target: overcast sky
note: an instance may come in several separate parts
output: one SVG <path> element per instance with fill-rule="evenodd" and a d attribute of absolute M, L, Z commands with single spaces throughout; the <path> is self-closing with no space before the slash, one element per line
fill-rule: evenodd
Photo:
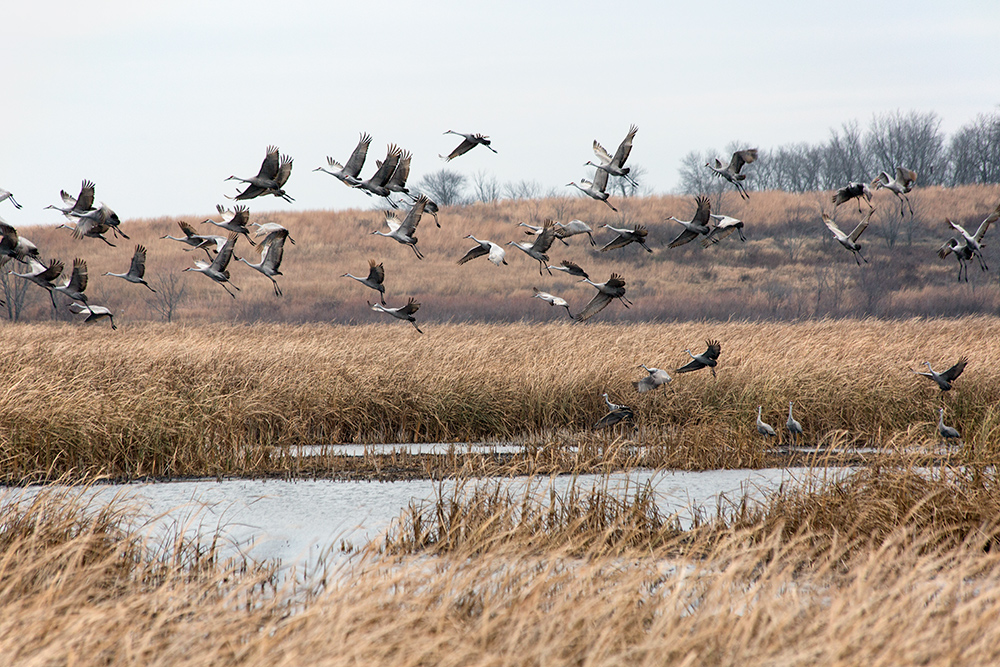
<path fill-rule="evenodd" d="M 547 190 L 587 176 L 594 138 L 613 152 L 633 122 L 639 127 L 630 161 L 647 169 L 644 183 L 657 193 L 676 190 L 681 158 L 690 151 L 725 147 L 736 139 L 765 149 L 798 141 L 819 142 L 847 120 L 858 119 L 864 127 L 874 114 L 889 111 L 935 111 L 946 134 L 1000 105 L 1000 2 L 724 2 L 426 2 L 172 1 L 156 3 L 125 1 L 64 2 L 33 0 L 5 6 L 1 116 L 5 138 L 0 181 L 26 208 L 19 212 L 2 202 L 0 215 L 17 226 L 61 222 L 61 215 L 42 207 L 57 203 L 60 188 L 76 193 L 83 178 L 97 182 L 97 199 L 109 203 L 123 219 L 169 215 L 205 216 L 236 191 L 228 175 L 254 176 L 270 143 L 296 160 L 286 191 L 297 200 L 292 204 L 270 197 L 251 201 L 251 211 L 369 208 L 373 200 L 314 169 L 329 155 L 344 162 L 364 130 L 374 137 L 363 177 L 368 177 L 390 142 L 414 152 L 410 183 L 444 166 L 437 154 L 447 154 L 461 139 L 441 134 L 448 129 L 489 134 L 499 155 L 477 148 L 447 165 L 467 175 L 485 169 L 502 181 L 535 180 Z"/>

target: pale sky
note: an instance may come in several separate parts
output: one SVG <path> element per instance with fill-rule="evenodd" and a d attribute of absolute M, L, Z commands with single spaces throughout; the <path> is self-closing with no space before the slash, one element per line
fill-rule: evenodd
<path fill-rule="evenodd" d="M 0 204 L 0 215 L 16 226 L 62 222 L 61 214 L 42 207 L 57 203 L 60 188 L 76 193 L 83 178 L 97 182 L 97 196 L 126 219 L 170 215 L 205 216 L 236 191 L 227 175 L 254 176 L 270 143 L 296 160 L 286 191 L 297 200 L 292 204 L 270 197 L 249 201 L 252 212 L 372 207 L 373 200 L 315 169 L 330 155 L 345 162 L 363 130 L 374 137 L 362 178 L 369 177 L 390 142 L 414 152 L 410 183 L 446 165 L 437 156 L 451 151 L 461 138 L 441 135 L 446 129 L 489 134 L 499 155 L 479 147 L 447 165 L 463 174 L 492 171 L 500 181 L 534 180 L 547 190 L 588 176 L 594 138 L 613 152 L 633 122 L 639 127 L 630 161 L 648 170 L 643 183 L 659 194 L 677 190 L 680 161 L 690 150 L 720 149 L 737 140 L 766 149 L 793 142 L 820 142 L 844 122 L 856 119 L 865 127 L 873 114 L 897 110 L 936 111 L 947 134 L 1000 104 L 999 2 L 769 2 L 758 0 L 695 2 L 330 2 L 96 1 L 90 3 L 38 0 L 4 7 L 3 69 L 2 124 L 5 141 L 0 181 L 26 207 L 21 212 Z"/>

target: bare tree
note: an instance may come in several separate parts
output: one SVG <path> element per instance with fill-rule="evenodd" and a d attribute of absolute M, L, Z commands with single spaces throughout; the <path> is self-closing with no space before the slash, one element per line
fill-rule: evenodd
<path fill-rule="evenodd" d="M 629 176 L 631 179 L 619 176 L 613 176 L 609 179 L 608 188 L 609 193 L 617 194 L 625 198 L 636 196 L 642 196 L 651 194 L 652 190 L 649 186 L 643 184 L 643 180 L 648 171 L 641 165 L 637 164 L 631 164 Z"/>
<path fill-rule="evenodd" d="M 508 198 L 513 200 L 528 199 L 536 199 L 540 197 L 542 190 L 542 186 L 536 181 L 523 180 L 515 182 L 506 182 L 503 186 L 504 193 Z"/>
<path fill-rule="evenodd" d="M 474 198 L 480 202 L 489 203 L 494 203 L 501 198 L 501 186 L 496 177 L 492 173 L 481 170 L 474 173 L 472 179 L 474 194 Z"/>
<path fill-rule="evenodd" d="M 692 195 L 703 194 L 717 194 L 721 192 L 725 183 L 723 179 L 718 178 L 704 165 L 716 155 L 716 151 L 710 150 L 703 153 L 696 151 L 691 151 L 681 160 L 680 175 L 680 188 L 683 193 Z"/>
<path fill-rule="evenodd" d="M 8 273 L 6 269 L 0 272 L 0 289 L 2 289 L 3 297 L 5 304 L 4 308 L 7 314 L 7 319 L 13 322 L 19 320 L 23 311 L 24 303 L 28 284 L 27 280 L 14 279 Z"/>
<path fill-rule="evenodd" d="M 163 320 L 168 323 L 172 322 L 175 311 L 186 298 L 186 287 L 183 277 L 177 273 L 164 273 L 159 275 L 154 279 L 156 291 L 147 297 L 146 302 L 155 312 L 159 313 Z"/>
<path fill-rule="evenodd" d="M 1000 159 L 996 159 L 1000 152 L 1000 113 L 981 114 L 971 122 L 961 127 L 952 138 L 948 152 L 950 171 L 947 181 L 952 185 L 971 183 L 1000 183 Z"/>
<path fill-rule="evenodd" d="M 842 125 L 842 134 L 833 129 L 824 151 L 820 186 L 824 189 L 837 189 L 851 182 L 869 182 L 874 174 L 869 155 L 866 151 L 859 123 L 854 119 Z"/>
<path fill-rule="evenodd" d="M 898 111 L 874 116 L 864 141 L 875 172 L 886 170 L 891 176 L 899 165 L 917 171 L 921 185 L 940 183 L 945 164 L 944 137 L 940 130 L 941 120 L 934 112 L 923 113 L 912 111 L 905 115 Z"/>
<path fill-rule="evenodd" d="M 419 190 L 425 193 L 436 203 L 440 206 L 448 206 L 463 203 L 464 199 L 464 190 L 468 180 L 463 174 L 447 169 L 442 169 L 436 172 L 423 176 L 417 185 Z"/>

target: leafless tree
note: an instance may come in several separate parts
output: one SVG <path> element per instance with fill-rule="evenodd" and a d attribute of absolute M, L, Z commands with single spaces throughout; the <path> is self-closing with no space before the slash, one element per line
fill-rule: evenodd
<path fill-rule="evenodd" d="M 156 292 L 149 295 L 146 299 L 146 303 L 168 323 L 172 322 L 176 310 L 187 297 L 185 281 L 181 275 L 170 272 L 159 274 L 154 280 Z"/>
<path fill-rule="evenodd" d="M 854 120 L 842 124 L 841 133 L 831 128 L 831 135 L 825 147 L 823 158 L 823 166 L 820 179 L 820 186 L 824 189 L 837 189 L 853 181 L 866 183 L 871 180 L 874 170 L 870 162 L 870 157 L 865 148 L 863 137 L 858 121 Z"/>
<path fill-rule="evenodd" d="M 961 127 L 952 137 L 948 152 L 950 171 L 948 180 L 951 185 L 957 185 L 969 183 L 1000 183 L 1000 162 L 997 158 L 1000 153 L 1000 112 L 992 114 L 981 114 L 969 123 Z"/>
<path fill-rule="evenodd" d="M 3 297 L 5 304 L 4 308 L 6 312 L 8 320 L 13 322 L 19 320 L 23 311 L 26 292 L 29 281 L 18 279 L 14 279 L 5 269 L 0 271 L 0 289 L 2 289 Z"/>
<path fill-rule="evenodd" d="M 940 129 L 941 119 L 936 113 L 911 111 L 907 115 L 897 111 L 874 116 L 865 137 L 865 146 L 870 155 L 874 169 L 893 173 L 896 167 L 902 166 L 916 171 L 921 185 L 940 183 L 945 166 L 944 136 Z"/>
<path fill-rule="evenodd" d="M 642 165 L 636 164 L 631 164 L 629 176 L 633 180 L 620 176 L 613 176 L 609 179 L 608 192 L 619 195 L 624 198 L 647 195 L 652 193 L 652 188 L 644 184 L 644 178 L 648 172 Z"/>
<path fill-rule="evenodd" d="M 467 182 L 467 177 L 461 173 L 447 169 L 440 170 L 423 176 L 417 184 L 417 189 L 421 192 L 426 193 L 428 197 L 440 206 L 449 206 L 463 203 L 465 199 L 464 192 Z"/>
<path fill-rule="evenodd" d="M 713 173 L 704 165 L 717 154 L 714 149 L 705 152 L 691 151 L 681 160 L 680 175 L 680 189 L 684 194 L 697 195 L 701 194 L 710 195 L 715 195 L 722 192 L 726 184 L 724 180 L 715 177 Z"/>
<path fill-rule="evenodd" d="M 506 182 L 503 186 L 503 191 L 507 198 L 514 200 L 527 199 L 536 199 L 540 197 L 542 192 L 542 185 L 536 181 L 523 180 L 515 182 Z"/>
<path fill-rule="evenodd" d="M 478 201 L 486 203 L 494 203 L 501 198 L 502 190 L 501 185 L 495 176 L 490 172 L 480 170 L 473 174 L 472 179 L 474 194 L 474 198 Z"/>

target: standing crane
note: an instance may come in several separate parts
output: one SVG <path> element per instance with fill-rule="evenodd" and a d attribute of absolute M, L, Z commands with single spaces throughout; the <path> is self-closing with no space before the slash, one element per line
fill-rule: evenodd
<path fill-rule="evenodd" d="M 464 256 L 457 261 L 459 265 L 464 264 L 475 258 L 483 256 L 487 256 L 488 260 L 498 267 L 502 264 L 507 265 L 505 258 L 505 251 L 503 247 L 489 240 L 480 240 L 469 234 L 464 237 L 472 240 L 478 244 L 466 252 Z"/>
<path fill-rule="evenodd" d="M 871 208 L 868 212 L 849 235 L 845 234 L 836 224 L 829 215 L 824 212 L 821 213 L 822 219 L 824 223 L 833 234 L 837 241 L 848 250 L 852 252 L 857 263 L 860 267 L 862 259 L 866 264 L 868 261 L 861 253 L 861 244 L 856 241 L 865 230 L 869 224 L 872 215 L 875 209 Z"/>
<path fill-rule="evenodd" d="M 283 275 L 279 269 L 283 256 L 284 241 L 288 238 L 288 230 L 283 228 L 269 234 L 265 240 L 258 248 L 261 257 L 259 263 L 252 263 L 242 257 L 236 258 L 270 279 L 276 296 L 282 296 L 282 290 L 276 281 L 275 276 Z"/>
<path fill-rule="evenodd" d="M 374 304 L 368 303 L 369 307 L 373 310 L 380 312 L 386 313 L 398 319 L 410 322 L 419 333 L 423 333 L 419 328 L 413 315 L 420 307 L 420 303 L 416 302 L 411 296 L 406 305 L 393 308 L 387 308 L 378 303 Z"/>
<path fill-rule="evenodd" d="M 380 300 L 383 305 L 386 303 L 384 297 L 385 289 L 384 285 L 385 271 L 382 263 L 376 264 L 374 259 L 369 259 L 369 272 L 367 276 L 362 278 L 348 273 L 343 274 L 341 277 L 349 277 L 372 289 L 377 290 L 380 294 Z"/>
<path fill-rule="evenodd" d="M 789 405 L 789 411 L 788 418 L 786 422 L 786 427 L 790 433 L 792 442 L 792 446 L 795 446 L 797 437 L 803 434 L 801 423 L 794 419 L 792 414 L 793 404 L 790 400 Z"/>
<path fill-rule="evenodd" d="M 915 184 L 918 175 L 915 171 L 902 167 L 897 167 L 895 178 L 891 178 L 887 172 L 883 171 L 871 182 L 871 189 L 876 190 L 884 188 L 892 192 L 900 202 L 900 211 L 901 217 L 905 216 L 903 207 L 904 199 L 912 217 L 913 211 L 907 195 L 912 189 Z"/>
<path fill-rule="evenodd" d="M 605 308 L 615 298 L 619 299 L 626 308 L 632 304 L 625 295 L 626 291 L 625 287 L 626 283 L 622 276 L 616 273 L 612 273 L 608 281 L 604 283 L 595 283 L 584 277 L 581 282 L 586 282 L 597 288 L 598 292 L 584 308 L 574 319 L 579 322 L 585 321 Z"/>
<path fill-rule="evenodd" d="M 943 442 L 946 446 L 948 440 L 957 440 L 961 438 L 961 436 L 958 430 L 950 426 L 945 425 L 943 421 L 943 417 L 944 407 L 939 408 L 939 419 L 937 427 L 939 433 L 943 439 Z"/>
<path fill-rule="evenodd" d="M 547 270 L 547 263 L 549 260 L 547 253 L 555 238 L 555 229 L 553 221 L 548 219 L 543 222 L 542 230 L 536 237 L 533 243 L 523 243 L 511 241 L 506 245 L 513 245 L 521 250 L 531 257 L 539 262 L 539 273 L 542 274 L 542 269 L 544 266 L 551 276 L 551 270 Z"/>
<path fill-rule="evenodd" d="M 455 134 L 463 137 L 463 141 L 447 156 L 439 155 L 445 162 L 449 161 L 468 152 L 477 145 L 482 145 L 496 154 L 498 152 L 490 146 L 491 142 L 488 136 L 480 134 L 467 134 L 448 130 L 442 134 Z"/>
<path fill-rule="evenodd" d="M 591 161 L 586 162 L 585 166 L 590 165 L 607 172 L 609 175 L 624 178 L 634 185 L 639 186 L 629 175 L 631 169 L 623 166 L 630 154 L 634 137 L 638 130 L 637 126 L 632 125 L 624 140 L 620 144 L 614 156 L 611 156 L 595 139 L 593 143 L 593 150 L 601 164 L 596 164 Z"/>
<path fill-rule="evenodd" d="M 716 174 L 733 184 L 742 198 L 748 200 L 749 196 L 742 182 L 746 179 L 746 174 L 741 173 L 743 166 L 755 162 L 758 156 L 758 149 L 746 149 L 734 152 L 728 165 L 724 166 L 722 162 L 718 158 L 714 158 L 713 161 L 705 164 Z"/>
<path fill-rule="evenodd" d="M 183 269 L 183 271 L 194 271 L 202 273 L 218 283 L 235 299 L 236 295 L 227 288 L 227 283 L 240 292 L 240 288 L 230 282 L 230 274 L 227 268 L 232 258 L 234 246 L 239 235 L 235 232 L 231 232 L 226 241 L 211 263 L 195 260 L 196 266 Z"/>
<path fill-rule="evenodd" d="M 390 229 L 389 234 L 375 229 L 372 233 L 394 239 L 398 242 L 411 247 L 418 259 L 423 259 L 422 253 L 417 249 L 416 244 L 418 240 L 415 233 L 427 201 L 427 197 L 420 195 L 410 209 L 406 216 L 401 222 L 394 212 L 386 211 L 385 220 Z"/>
<path fill-rule="evenodd" d="M 281 155 L 278 148 L 274 146 L 268 146 L 266 155 L 256 176 L 245 179 L 232 175 L 225 180 L 235 180 L 248 184 L 247 188 L 236 196 L 235 200 L 247 200 L 266 195 L 273 195 L 289 202 L 295 201 L 282 189 L 290 176 L 293 163 L 293 159 L 287 155 Z"/>
<path fill-rule="evenodd" d="M 327 165 L 329 169 L 322 166 L 314 170 L 328 173 L 350 187 L 354 187 L 362 183 L 358 177 L 363 167 L 372 138 L 369 134 L 363 132 L 358 143 L 346 164 L 342 165 L 331 157 L 327 156 Z"/>
<path fill-rule="evenodd" d="M 676 373 L 683 373 L 695 371 L 705 367 L 709 367 L 713 376 L 716 377 L 716 373 L 715 368 L 721 352 L 721 345 L 719 341 L 715 340 L 706 340 L 707 348 L 705 352 L 697 355 L 692 354 L 689 348 L 684 351 L 691 357 L 691 361 L 681 367 L 676 369 Z"/>
<path fill-rule="evenodd" d="M 940 373 L 935 372 L 928 361 L 922 362 L 928 367 L 928 372 L 917 371 L 910 369 L 914 373 L 926 377 L 933 381 L 938 385 L 942 392 L 952 389 L 953 383 L 961 374 L 964 370 L 968 362 L 967 357 L 962 356 L 953 366 Z"/>
<path fill-rule="evenodd" d="M 759 434 L 761 434 L 766 439 L 772 437 L 776 437 L 776 433 L 772 426 L 762 421 L 761 416 L 762 410 L 762 406 L 758 406 L 758 409 L 756 423 L 756 428 Z"/>
<path fill-rule="evenodd" d="M 672 220 L 682 225 L 684 229 L 678 236 L 674 238 L 668 246 L 670 248 L 675 248 L 690 242 L 700 235 L 708 237 L 712 231 L 709 225 L 711 218 L 711 203 L 707 196 L 696 196 L 696 211 L 691 221 L 682 221 L 673 216 L 666 218 Z"/>
<path fill-rule="evenodd" d="M 617 213 L 618 210 L 608 201 L 609 195 L 606 191 L 608 179 L 608 172 L 601 169 L 597 169 L 592 182 L 585 179 L 579 181 L 584 185 L 580 185 L 575 182 L 568 183 L 567 187 L 571 186 L 575 187 L 588 196 L 604 203 Z"/>
<path fill-rule="evenodd" d="M 121 274 L 106 272 L 102 275 L 107 275 L 121 278 L 129 282 L 144 285 L 151 291 L 155 293 L 157 291 L 148 284 L 144 278 L 147 253 L 146 249 L 142 244 L 137 244 L 131 261 L 130 267 L 128 272 Z"/>

